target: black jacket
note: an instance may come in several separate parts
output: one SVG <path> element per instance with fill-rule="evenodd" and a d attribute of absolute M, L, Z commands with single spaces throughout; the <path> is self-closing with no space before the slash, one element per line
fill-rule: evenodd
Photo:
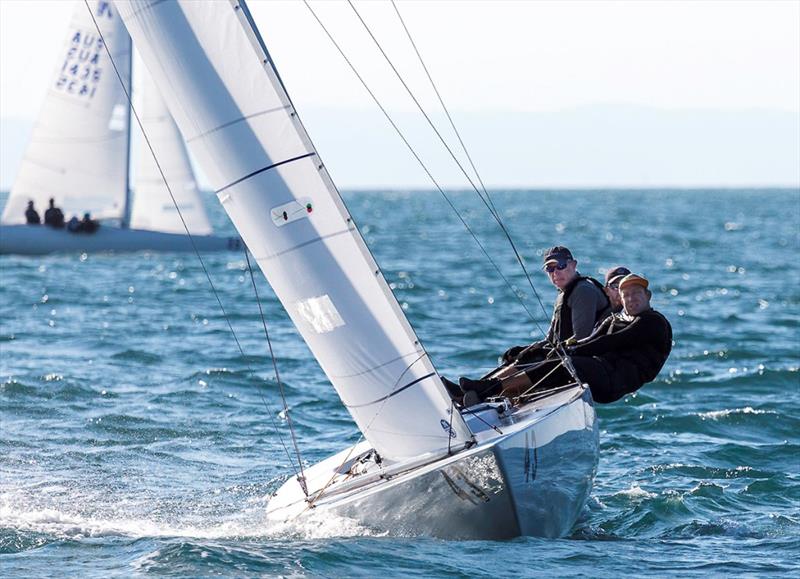
<path fill-rule="evenodd" d="M 600 359 L 606 367 L 613 382 L 624 384 L 632 391 L 655 379 L 669 356 L 672 346 L 672 329 L 667 319 L 657 311 L 651 309 L 631 318 L 621 314 L 615 314 L 605 319 L 587 339 L 580 341 L 568 351 L 574 356 L 592 356 Z"/>

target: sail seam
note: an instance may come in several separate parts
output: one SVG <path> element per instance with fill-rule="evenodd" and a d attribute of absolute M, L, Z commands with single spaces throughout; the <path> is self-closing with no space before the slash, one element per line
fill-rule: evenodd
<path fill-rule="evenodd" d="M 344 379 L 349 378 L 357 377 L 362 375 L 367 374 L 410 356 L 416 356 L 420 353 L 415 351 L 408 354 L 402 355 L 395 358 L 386 362 L 372 367 L 357 373 L 346 375 L 330 375 L 330 378 Z"/>
<path fill-rule="evenodd" d="M 257 261 L 266 260 L 270 260 L 279 257 L 297 250 L 309 245 L 328 239 L 352 232 L 350 231 L 352 230 L 346 229 L 326 235 L 317 237 L 284 250 L 264 256 L 256 256 Z"/>
<path fill-rule="evenodd" d="M 250 178 L 264 172 L 282 165 L 316 155 L 314 151 L 298 156 L 275 163 L 250 173 L 223 187 L 220 189 L 215 191 L 216 195 Z"/>
<path fill-rule="evenodd" d="M 237 119 L 227 122 L 207 131 L 192 137 L 186 141 L 188 143 L 216 132 L 220 130 L 241 122 L 247 120 L 266 114 L 283 110 L 287 110 L 291 108 L 288 104 L 284 106 L 271 108 L 237 118 Z"/>
<path fill-rule="evenodd" d="M 370 402 L 359 404 L 345 404 L 345 407 L 350 408 L 357 408 L 372 405 L 386 400 L 400 393 L 414 385 L 426 379 L 436 375 L 435 371 L 430 373 L 415 380 L 405 385 L 385 396 Z"/>
<path fill-rule="evenodd" d="M 130 12 L 130 16 L 134 17 L 163 3 L 167 2 L 169 0 L 153 0 L 152 2 L 139 8 L 132 8 Z"/>

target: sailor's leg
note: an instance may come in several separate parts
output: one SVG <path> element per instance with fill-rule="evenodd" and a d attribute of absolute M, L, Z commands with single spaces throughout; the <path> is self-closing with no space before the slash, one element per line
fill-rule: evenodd
<path fill-rule="evenodd" d="M 513 360 L 500 366 L 483 377 L 481 379 L 498 379 L 502 380 L 513 376 L 523 370 L 522 366 L 528 365 L 545 360 L 552 350 L 546 348 L 535 344 L 525 349 Z"/>
<path fill-rule="evenodd" d="M 572 377 L 560 361 L 556 359 L 529 366 L 527 369 L 518 372 L 502 381 L 503 395 L 510 397 L 517 397 L 533 389 L 542 390 L 566 384 L 572 381 Z"/>
<path fill-rule="evenodd" d="M 581 381 L 589 385 L 594 401 L 601 403 L 607 403 L 615 401 L 624 396 L 625 392 L 614 384 L 608 370 L 605 366 L 602 361 L 595 357 L 573 356 L 572 361 L 573 365 Z"/>

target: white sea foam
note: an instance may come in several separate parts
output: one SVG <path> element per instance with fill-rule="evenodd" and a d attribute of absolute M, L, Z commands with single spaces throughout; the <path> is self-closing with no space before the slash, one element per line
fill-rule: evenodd
<path fill-rule="evenodd" d="M 640 501 L 645 499 L 654 498 L 658 495 L 647 491 L 643 489 L 636 483 L 632 483 L 631 488 L 615 493 L 615 496 L 624 496 L 636 501 Z"/>
<path fill-rule="evenodd" d="M 703 420 L 719 420 L 730 415 L 749 414 L 759 415 L 764 414 L 777 414 L 777 412 L 769 410 L 763 410 L 755 409 L 749 406 L 748 407 L 733 409 L 729 409 L 699 413 L 695 414 Z"/>
<path fill-rule="evenodd" d="M 381 536 L 353 520 L 328 513 L 317 512 L 296 520 L 280 523 L 267 520 L 263 501 L 256 506 L 247 505 L 244 510 L 215 518 L 212 513 L 206 520 L 180 520 L 181 513 L 176 512 L 173 521 L 163 521 L 126 513 L 124 503 L 120 503 L 119 510 L 110 514 L 86 514 L 86 505 L 74 505 L 75 511 L 61 508 L 32 508 L 23 497 L 0 493 L 0 518 L 5 526 L 19 530 L 42 533 L 58 537 L 74 539 L 120 536 L 135 538 L 178 537 L 201 539 L 253 538 L 262 537 L 276 538 L 287 537 L 309 540 L 342 537 Z M 196 518 L 187 513 L 186 518 Z"/>

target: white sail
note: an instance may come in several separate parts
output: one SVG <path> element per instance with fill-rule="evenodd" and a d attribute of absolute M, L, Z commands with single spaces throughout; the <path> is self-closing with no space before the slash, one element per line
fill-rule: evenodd
<path fill-rule="evenodd" d="M 297 116 L 243 1 L 209 2 L 146 0 L 116 0 L 117 6 L 138 49 L 195 157 L 208 175 L 219 198 L 276 293 L 366 438 L 385 459 L 396 459 L 462 448 L 472 435 L 458 412 L 450 414 L 451 402 L 439 378 L 362 239 Z"/>
<path fill-rule="evenodd" d="M 210 235 L 213 231 L 200 196 L 183 139 L 150 75 L 143 68 L 139 73 L 142 80 L 143 105 L 140 114 L 144 132 L 152 148 L 152 152 L 143 138 L 139 140 L 137 164 L 134 181 L 135 194 L 131 214 L 131 228 L 174 233 L 185 233 L 187 227 L 192 235 Z M 164 181 L 165 176 L 175 201 L 171 198 Z M 153 156 L 153 151 L 159 161 L 157 166 Z M 163 178 L 158 166 L 165 173 Z"/>
<path fill-rule="evenodd" d="M 1 219 L 5 224 L 24 223 L 26 204 L 32 199 L 41 217 L 52 196 L 67 218 L 89 211 L 94 218 L 124 218 L 127 192 L 129 125 L 129 109 L 126 97 L 93 20 L 97 22 L 127 89 L 130 85 L 131 42 L 126 30 L 114 7 L 107 0 L 95 0 L 89 3 L 92 13 L 82 0 L 76 3 L 65 44 L 58 60 L 54 79 L 49 89 Z"/>

